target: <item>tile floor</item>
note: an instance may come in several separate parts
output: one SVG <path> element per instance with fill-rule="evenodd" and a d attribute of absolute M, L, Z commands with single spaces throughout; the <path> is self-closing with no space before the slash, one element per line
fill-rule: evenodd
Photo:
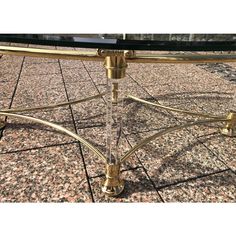
<path fill-rule="evenodd" d="M 104 196 L 99 186 L 102 180 L 104 164 L 88 149 L 73 139 L 50 128 L 23 120 L 7 117 L 7 125 L 2 134 L 0 142 L 0 202 L 182 202 L 236 202 L 236 138 L 223 137 L 218 131 L 219 124 L 214 124 L 188 128 L 180 131 L 171 133 L 153 141 L 135 153 L 131 158 L 122 168 L 122 176 L 126 181 L 125 190 L 119 197 L 111 198 Z M 132 94 L 144 99 L 166 105 L 170 105 L 180 108 L 223 115 L 233 106 L 232 101 L 233 95 L 236 90 L 235 73 L 236 63 L 220 64 L 211 65 L 197 64 L 176 65 L 172 64 L 130 64 L 128 69 L 124 88 L 127 94 Z M 59 60 L 9 56 L 4 55 L 0 60 L 0 108 L 26 107 L 51 104 L 95 95 L 104 91 L 106 84 L 105 72 L 100 62 L 90 62 Z M 104 102 L 102 98 L 79 104 L 45 111 L 22 113 L 55 122 L 77 133 L 91 142 L 103 151 L 105 150 L 105 130 L 106 111 Z M 166 127 L 193 121 L 196 117 L 186 116 L 152 107 L 128 100 L 124 102 L 126 113 L 123 118 L 123 133 L 121 147 L 124 152 L 141 140 Z"/>

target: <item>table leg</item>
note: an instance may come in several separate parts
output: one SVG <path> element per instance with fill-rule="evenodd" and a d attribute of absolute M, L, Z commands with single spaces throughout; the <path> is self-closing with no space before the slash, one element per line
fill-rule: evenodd
<path fill-rule="evenodd" d="M 105 170 L 105 179 L 102 184 L 102 191 L 106 194 L 110 196 L 115 196 L 119 194 L 123 191 L 124 187 L 124 181 L 120 179 L 120 159 L 121 155 L 120 150 L 120 141 L 122 129 L 123 100 L 125 95 L 125 85 L 124 87 L 125 79 L 125 70 L 127 66 L 124 56 L 120 55 L 115 55 L 113 56 L 109 56 L 105 58 L 105 66 L 107 74 L 107 85 L 106 102 L 107 106 L 106 129 L 106 158 L 107 158 Z"/>

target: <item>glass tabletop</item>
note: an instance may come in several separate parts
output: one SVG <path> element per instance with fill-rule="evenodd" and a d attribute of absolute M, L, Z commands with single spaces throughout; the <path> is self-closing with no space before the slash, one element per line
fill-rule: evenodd
<path fill-rule="evenodd" d="M 43 45 L 88 48 L 112 49 L 115 50 L 149 50 L 156 51 L 154 50 L 163 51 L 236 51 L 236 34 L 0 34 L 0 42 L 8 42 L 32 44 Z"/>

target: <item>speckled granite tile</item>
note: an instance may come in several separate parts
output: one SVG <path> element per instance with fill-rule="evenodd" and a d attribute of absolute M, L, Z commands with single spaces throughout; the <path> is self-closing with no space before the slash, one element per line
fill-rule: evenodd
<path fill-rule="evenodd" d="M 223 116 L 227 115 L 230 110 L 232 110 L 233 107 L 235 107 L 235 104 L 233 104 L 233 94 L 231 93 L 221 93 L 223 94 L 217 93 L 211 93 L 213 94 L 203 96 L 195 99 L 193 100 L 197 105 L 202 107 L 203 111 L 207 112 L 208 113 L 216 115 Z"/>
<path fill-rule="evenodd" d="M 23 61 L 24 57 L 22 56 L 7 55 L 3 55 L 0 61 L 0 63 L 5 63 L 7 66 L 7 63 L 17 65 L 21 64 Z"/>
<path fill-rule="evenodd" d="M 99 98 L 73 105 L 72 104 L 72 108 L 76 125 L 77 129 L 81 129 L 91 127 L 97 126 L 101 126 L 105 127 L 106 123 L 106 106 L 102 98 Z"/>
<path fill-rule="evenodd" d="M 223 161 L 226 165 L 234 171 L 236 172 L 236 162 L 235 155 L 234 155 L 236 152 L 236 138 L 224 136 L 218 131 L 213 135 L 209 136 L 209 137 L 205 142 L 204 140 L 204 136 L 198 137 L 198 139 L 206 145 L 209 150 L 210 150 L 217 155 L 219 159 Z"/>
<path fill-rule="evenodd" d="M 221 173 L 201 178 L 176 185 L 175 185 L 159 190 L 160 193 L 165 202 L 207 202 L 211 203 L 216 202 L 214 203 L 223 202 L 236 202 L 236 175 L 229 171 Z"/>
<path fill-rule="evenodd" d="M 89 76 L 87 72 L 84 68 L 80 67 L 82 68 L 63 68 L 62 71 L 63 76 L 65 81 L 65 83 L 77 82 L 78 83 L 86 81 L 89 82 L 91 81 Z"/>
<path fill-rule="evenodd" d="M 83 68 L 84 70 L 84 66 L 81 60 L 66 60 L 60 59 L 60 62 L 62 69 L 66 69 L 71 68 L 71 69 L 78 68 L 82 69 Z"/>
<path fill-rule="evenodd" d="M 4 136 L 1 142 L 1 152 L 5 152 L 15 150 L 21 150 L 27 148 L 38 147 L 66 142 L 73 140 L 73 139 L 54 130 L 54 129 L 40 125 L 24 120 L 20 120 L 9 117 L 8 120 L 8 124 L 4 132 Z M 27 76 L 21 76 L 12 106 L 11 108 L 40 106 L 59 103 L 66 101 L 66 97 L 61 76 L 53 74 L 55 75 Z M 74 131 L 71 114 L 68 107 L 62 107 L 53 110 L 24 113 L 22 113 L 30 116 L 58 123 L 67 128 Z"/>
<path fill-rule="evenodd" d="M 106 70 L 102 71 L 89 72 L 89 74 L 93 82 L 96 86 L 96 87 L 99 91 L 101 93 L 106 92 L 107 84 L 107 80 L 105 71 Z"/>
<path fill-rule="evenodd" d="M 129 63 L 128 65 L 127 72 L 130 73 L 139 71 L 141 73 L 146 73 L 154 70 L 158 65 L 159 64 L 147 63 Z"/>
<path fill-rule="evenodd" d="M 0 76 L 1 76 L 5 74 L 19 74 L 19 73 L 21 69 L 22 61 L 18 60 L 20 61 L 16 61 L 9 59 L 4 59 L 4 56 L 0 61 Z"/>
<path fill-rule="evenodd" d="M 89 72 L 100 71 L 98 72 L 103 71 L 105 70 L 103 66 L 103 62 L 91 61 L 83 61 L 83 63 Z"/>
<path fill-rule="evenodd" d="M 235 68 L 236 68 L 236 62 L 227 62 L 229 63 L 225 63 L 227 64 Z"/>
<path fill-rule="evenodd" d="M 56 74 L 60 74 L 60 70 L 59 65 L 58 63 L 42 63 L 38 64 L 25 64 L 23 67 L 22 72 L 22 76 L 29 75 L 35 75 L 33 74 L 41 75 Z"/>
<path fill-rule="evenodd" d="M 157 187 L 163 186 L 207 173 L 211 173 L 215 171 L 227 168 L 222 162 L 205 147 L 192 135 L 184 130 L 182 130 L 175 133 L 174 132 L 165 135 L 152 141 L 137 152 L 137 155 L 147 170 L 150 177 L 155 183 Z M 136 143 L 143 139 L 144 137 L 148 137 L 154 134 L 154 130 L 153 132 L 132 136 L 127 137 L 130 142 L 132 146 Z"/>
<path fill-rule="evenodd" d="M 105 71 L 101 71 L 89 72 L 89 73 L 94 83 L 98 86 L 102 85 L 106 85 L 107 83 L 107 79 L 105 69 L 103 70 Z"/>
<path fill-rule="evenodd" d="M 11 99 L 13 94 L 14 88 L 15 90 L 16 82 L 11 82 L 13 81 L 8 82 L 2 81 L 0 79 L 0 100 L 7 99 Z"/>
<path fill-rule="evenodd" d="M 3 109 L 8 109 L 10 105 L 11 101 L 11 98 L 1 98 L 0 101 L 0 110 Z"/>
<path fill-rule="evenodd" d="M 75 139 L 65 134 L 47 126 L 41 125 L 34 122 L 29 121 L 25 119 L 19 119 L 8 117 L 7 124 L 3 134 L 0 145 L 0 153 L 3 153 L 22 150 L 32 148 L 36 148 L 64 143 L 70 142 L 75 140 Z M 74 129 L 72 119 L 69 108 L 64 108 L 63 110 L 59 109 L 56 109 L 53 111 L 42 112 L 26 113 L 23 114 L 26 115 L 37 118 L 52 122 L 62 126 L 74 132 Z"/>
<path fill-rule="evenodd" d="M 158 194 L 147 177 L 145 173 L 142 169 L 137 169 L 135 170 L 122 172 L 121 175 L 122 177 L 125 181 L 125 188 L 123 192 L 119 196 L 115 197 L 109 197 L 105 196 L 103 192 L 101 190 L 101 186 L 102 178 L 93 178 L 92 181 L 92 188 L 94 195 L 95 202 L 115 202 L 119 203 L 126 202 L 137 202 L 135 203 L 142 202 L 147 202 L 149 203 L 154 202 L 158 203 L 162 201 L 161 200 Z"/>
<path fill-rule="evenodd" d="M 15 97 L 13 102 L 12 107 L 27 107 L 45 105 L 53 104 L 67 101 L 66 98 L 65 91 L 61 75 L 59 74 L 40 75 L 36 75 L 32 74 L 33 75 L 21 75 L 18 85 Z"/>
<path fill-rule="evenodd" d="M 85 81 L 73 82 L 67 83 L 65 80 L 66 87 L 69 97 L 70 100 L 79 99 L 81 99 L 96 95 L 98 94 L 98 91 L 97 91 L 95 86 L 94 85 L 91 81 Z"/>
<path fill-rule="evenodd" d="M 68 144 L 68 145 L 46 148 L 7 154 L 1 154 L 0 163 L 0 202 L 91 202 L 91 198 L 81 157 L 78 151 L 78 146 L 75 144 Z"/>
<path fill-rule="evenodd" d="M 16 83 L 18 79 L 18 74 L 2 74 L 4 75 L 0 75 L 0 83 L 2 86 L 0 87 L 4 86 L 4 83 L 13 82 L 15 82 Z"/>
<path fill-rule="evenodd" d="M 84 138 L 92 144 L 97 148 L 105 155 L 106 155 L 106 128 L 104 127 L 93 127 L 95 128 L 90 128 L 82 129 L 78 131 L 79 135 Z M 83 155 L 85 159 L 86 164 L 89 176 L 92 177 L 104 174 L 105 166 L 103 160 L 98 157 L 91 151 L 86 147 L 82 146 L 83 151 Z M 122 133 L 121 135 L 119 145 L 118 154 L 121 158 L 130 148 L 130 146 Z M 136 158 L 134 156 L 133 158 L 126 162 L 122 165 L 121 170 L 133 168 L 135 168 L 140 165 Z"/>
<path fill-rule="evenodd" d="M 34 64 L 49 63 L 58 63 L 58 60 L 57 59 L 47 58 L 31 57 L 27 56 L 26 58 L 25 56 L 25 64 Z"/>

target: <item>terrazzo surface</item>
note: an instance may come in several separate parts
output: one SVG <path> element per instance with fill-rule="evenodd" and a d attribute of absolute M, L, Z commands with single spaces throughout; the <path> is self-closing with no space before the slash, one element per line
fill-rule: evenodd
<path fill-rule="evenodd" d="M 224 123 L 210 124 L 190 127 L 164 135 L 152 141 L 134 153 L 121 168 L 121 175 L 125 182 L 125 190 L 120 196 L 113 198 L 105 196 L 101 191 L 101 184 L 104 178 L 104 163 L 86 147 L 74 139 L 54 129 L 23 119 L 8 117 L 0 117 L 8 123 L 1 134 L 0 147 L 0 202 L 147 202 L 236 202 L 236 138 L 224 137 L 219 132 L 219 128 Z M 133 95 L 151 102 L 181 109 L 224 116 L 231 109 L 236 106 L 233 101 L 233 96 L 236 91 L 236 63 L 192 64 L 139 64 L 131 63 L 127 70 L 127 75 L 122 86 L 123 91 L 128 95 Z M 105 91 L 107 81 L 104 69 L 101 62 L 61 60 L 11 56 L 3 55 L 0 59 L 0 109 L 48 105 L 96 95 Z M 22 112 L 21 114 L 53 122 L 62 126 L 76 133 L 90 142 L 106 154 L 106 108 L 103 97 L 83 103 L 47 110 L 32 112 Z M 199 120 L 199 118 L 168 111 L 154 106 L 143 105 L 127 97 L 124 101 L 124 111 L 122 117 L 123 127 L 119 143 L 119 156 L 123 155 L 142 140 L 169 127 Z M 35 45 L 20 45 L 27 47 L 35 47 Z M 37 46 L 41 48 L 56 48 Z"/>

